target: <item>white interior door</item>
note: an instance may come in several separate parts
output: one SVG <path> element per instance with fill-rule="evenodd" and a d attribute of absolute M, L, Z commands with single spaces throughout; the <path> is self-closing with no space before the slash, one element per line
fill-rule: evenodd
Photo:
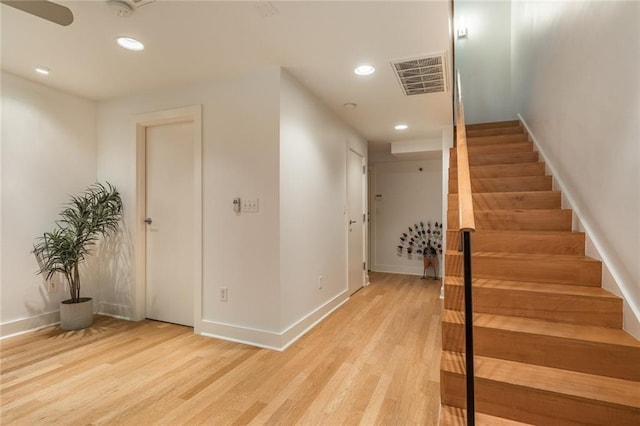
<path fill-rule="evenodd" d="M 146 171 L 146 318 L 190 326 L 194 325 L 194 264 L 193 260 L 194 242 L 194 216 L 193 212 L 194 198 L 194 178 L 193 123 L 176 123 L 172 124 L 147 127 L 145 149 Z"/>
<path fill-rule="evenodd" d="M 364 187 L 364 157 L 350 149 L 348 153 L 347 176 L 347 197 L 349 226 L 348 245 L 348 283 L 349 293 L 352 294 L 364 285 L 366 273 L 365 268 L 365 259 L 364 240 L 365 234 Z"/>

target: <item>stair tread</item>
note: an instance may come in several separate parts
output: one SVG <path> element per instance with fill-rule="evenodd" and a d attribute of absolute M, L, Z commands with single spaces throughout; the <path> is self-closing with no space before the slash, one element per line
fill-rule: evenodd
<path fill-rule="evenodd" d="M 514 197 L 521 196 L 546 194 L 547 195 L 552 195 L 561 194 L 561 191 L 547 190 L 542 191 L 516 191 L 492 192 L 473 192 L 472 196 L 489 196 L 487 195 L 496 196 L 508 197 L 510 196 Z M 448 196 L 454 197 L 458 197 L 458 193 L 452 193 Z M 490 179 L 495 179 L 493 178 L 479 178 L 483 180 Z M 525 177 L 539 177 L 537 176 L 522 176 Z M 457 180 L 456 178 L 451 180 Z M 515 177 L 509 177 L 512 178 L 517 178 Z"/>
<path fill-rule="evenodd" d="M 467 146 L 469 156 L 474 155 L 481 155 L 485 153 L 500 153 L 500 151 L 507 152 L 529 152 L 533 151 L 533 144 L 531 141 L 523 140 L 508 140 L 508 138 L 513 138 L 514 135 L 504 135 L 500 136 L 491 136 L 474 138 L 476 142 Z M 495 143 L 479 143 L 476 139 L 495 139 L 493 140 L 507 139 L 507 140 Z M 453 147 L 448 150 L 453 156 L 457 155 L 457 147 Z M 510 150 L 516 150 L 514 151 L 508 151 Z"/>
<path fill-rule="evenodd" d="M 546 174 L 545 164 L 541 162 L 536 161 L 534 162 L 522 162 L 515 164 L 508 163 L 502 164 L 470 165 L 470 173 L 471 177 L 484 176 L 537 176 Z M 457 172 L 457 168 L 455 164 L 451 164 L 449 171 L 449 176 L 454 176 Z"/>
<path fill-rule="evenodd" d="M 493 252 L 473 252 L 472 257 L 483 257 L 487 258 L 491 257 L 495 258 L 524 259 L 535 261 L 546 260 L 551 260 L 554 262 L 572 262 L 577 261 L 598 263 L 601 261 L 587 256 L 579 255 L 541 254 L 519 253 Z M 455 250 L 447 250 L 446 254 L 451 255 L 462 256 L 462 253 Z"/>
<path fill-rule="evenodd" d="M 441 405 L 441 425 L 445 426 L 452 425 L 466 426 L 466 409 L 455 407 L 447 405 Z M 475 416 L 475 424 L 481 426 L 481 425 L 494 426 L 526 426 L 530 424 L 493 416 L 476 411 Z"/>
<path fill-rule="evenodd" d="M 517 192 L 522 190 L 522 192 L 552 191 L 552 176 L 540 175 L 538 176 L 517 176 L 513 177 L 471 178 L 471 186 L 473 194 L 479 193 L 482 194 L 490 194 L 506 192 Z M 449 190 L 452 194 L 457 193 L 458 187 L 458 183 L 457 176 L 451 176 L 449 179 Z"/>
<path fill-rule="evenodd" d="M 480 151 L 496 149 L 523 148 L 527 150 L 533 150 L 533 142 L 526 140 L 513 140 L 513 138 L 520 135 L 503 135 L 499 136 L 492 136 L 469 138 L 473 141 L 474 140 L 477 142 L 468 145 L 468 149 L 469 155 L 475 151 Z M 498 143 L 480 143 L 477 141 L 484 139 L 504 140 Z M 455 148 L 451 148 L 455 153 Z"/>
<path fill-rule="evenodd" d="M 510 135 L 514 135 L 518 134 L 525 135 L 527 134 L 524 129 L 520 126 L 510 126 L 512 127 L 493 128 L 477 130 L 469 129 L 466 132 L 467 139 L 477 137 L 487 136 Z"/>
<path fill-rule="evenodd" d="M 526 190 L 524 191 L 509 191 L 487 192 L 479 192 L 473 191 L 472 196 L 516 196 L 534 194 L 562 194 L 558 191 L 548 190 Z M 491 209 L 489 210 L 484 210 L 484 211 L 507 210 L 509 209 Z M 458 193 L 450 193 L 449 196 L 458 196 Z M 537 210 L 535 209 L 512 209 L 515 210 Z M 558 209 L 546 209 L 549 210 L 560 210 Z M 479 210 L 478 208 L 473 210 Z"/>
<path fill-rule="evenodd" d="M 525 237 L 528 235 L 539 235 L 548 236 L 557 235 L 561 236 L 578 235 L 584 234 L 583 232 L 567 230 L 506 230 L 494 230 L 486 229 L 484 230 L 478 230 L 474 231 L 474 235 L 479 233 L 488 234 L 502 234 L 507 233 L 510 235 L 514 235 L 518 237 Z"/>
<path fill-rule="evenodd" d="M 476 166 L 492 164 L 492 165 L 507 164 L 513 164 L 513 162 L 508 161 L 512 158 L 522 157 L 530 161 L 522 161 L 518 160 L 517 163 L 535 163 L 534 159 L 538 158 L 538 152 L 534 151 L 522 151 L 518 152 L 496 153 L 480 153 L 468 156 L 470 161 L 481 159 L 493 159 L 497 161 L 495 163 L 481 164 L 470 164 L 470 166 Z M 454 155 L 451 160 L 455 160 L 456 158 Z"/>
<path fill-rule="evenodd" d="M 472 236 L 473 249 L 478 252 L 488 251 L 522 253 L 533 253 L 579 255 L 584 255 L 585 233 L 568 230 L 518 230 L 510 231 L 490 229 L 477 229 Z M 459 231 L 448 229 L 446 236 L 451 248 L 458 248 L 461 241 Z"/>
<path fill-rule="evenodd" d="M 496 213 L 525 212 L 539 213 L 544 212 L 552 212 L 565 211 L 572 212 L 572 209 L 494 209 L 488 210 L 478 209 L 474 209 L 474 212 L 492 213 Z"/>
<path fill-rule="evenodd" d="M 475 209 L 505 209 L 509 208 L 526 209 L 557 209 L 561 208 L 561 194 L 559 191 L 545 190 L 538 190 L 516 191 L 511 190 L 502 192 L 473 192 L 472 197 Z M 458 210 L 459 202 L 457 191 L 448 193 L 448 209 Z"/>
<path fill-rule="evenodd" d="M 509 316 L 485 313 L 474 313 L 474 327 L 495 328 L 508 331 L 542 335 L 572 340 L 614 345 L 636 348 L 640 348 L 640 342 L 621 329 L 598 326 L 549 321 L 533 318 Z M 451 323 L 464 324 L 464 312 L 444 309 L 441 321 Z"/>
<path fill-rule="evenodd" d="M 625 406 L 640 409 L 640 401 L 639 382 L 554 368 L 480 356 L 475 355 L 474 359 L 476 380 L 480 379 L 509 383 L 516 386 L 532 388 L 551 393 L 567 395 L 574 398 L 598 401 L 612 405 Z M 465 374 L 464 354 L 455 352 L 443 351 L 441 361 L 442 370 L 457 374 Z"/>
<path fill-rule="evenodd" d="M 544 164 L 543 162 L 535 161 L 537 162 L 520 163 L 515 165 L 513 164 L 496 164 L 478 165 L 472 166 L 474 165 L 470 165 L 470 170 L 477 169 L 485 169 L 498 168 L 507 166 L 516 167 L 521 167 L 527 165 L 533 166 L 536 165 Z M 449 170 L 455 170 L 458 168 L 454 166 L 449 168 L 451 169 Z"/>
<path fill-rule="evenodd" d="M 520 181 L 541 180 L 551 179 L 551 176 L 545 175 L 541 176 L 537 176 L 518 176 L 500 177 L 478 178 L 471 178 L 472 182 L 487 183 L 491 183 L 505 181 Z M 450 177 L 450 181 L 457 181 L 457 176 Z M 512 192 L 535 192 L 533 191 L 509 191 Z M 475 192 L 474 190 L 474 194 L 483 192 Z M 548 190 L 548 192 L 553 192 L 552 190 Z"/>
<path fill-rule="evenodd" d="M 471 136 L 467 133 L 467 142 L 469 147 L 490 146 L 494 145 L 495 146 L 511 143 L 520 142 L 530 142 L 526 133 L 519 132 L 521 133 L 515 133 L 492 135 L 478 135 L 472 134 Z"/>
<path fill-rule="evenodd" d="M 480 178 L 476 178 L 472 177 L 471 180 L 474 182 L 499 182 L 507 180 L 507 181 L 516 180 L 528 180 L 547 179 L 551 179 L 551 176 L 547 175 L 539 176 L 533 175 L 535 176 L 510 176 L 500 177 Z M 451 178 L 448 180 L 457 181 L 457 176 Z M 521 192 L 519 191 L 510 191 L 513 192 Z M 530 191 L 521 191 L 524 192 L 532 192 Z"/>
<path fill-rule="evenodd" d="M 488 210 L 484 209 L 474 209 L 474 215 L 476 223 L 476 229 L 489 230 L 545 230 L 550 231 L 563 230 L 567 231 L 571 230 L 572 216 L 572 210 L 555 208 L 551 209 L 530 209 L 516 208 L 506 209 L 505 208 Z M 458 212 L 455 210 L 447 210 L 448 226 L 447 230 L 458 230 Z"/>
<path fill-rule="evenodd" d="M 466 124 L 464 129 L 469 130 L 487 129 L 509 127 L 521 127 L 519 120 L 507 120 L 505 121 L 489 122 Z"/>
<path fill-rule="evenodd" d="M 576 296 L 613 299 L 617 300 L 619 297 L 600 287 L 567 285 L 559 284 L 503 280 L 491 279 L 473 278 L 473 284 L 474 288 L 478 287 L 487 288 L 492 288 L 517 291 L 522 291 L 538 293 L 549 293 Z M 464 286 L 463 277 L 455 276 L 447 276 L 445 279 L 445 285 Z"/>

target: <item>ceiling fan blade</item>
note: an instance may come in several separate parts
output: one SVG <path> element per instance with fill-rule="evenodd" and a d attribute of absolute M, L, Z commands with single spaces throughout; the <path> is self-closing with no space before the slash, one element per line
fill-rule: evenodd
<path fill-rule="evenodd" d="M 44 0 L 0 0 L 0 2 L 7 5 L 36 16 L 63 26 L 69 26 L 73 21 L 73 15 L 70 9 L 59 4 Z"/>

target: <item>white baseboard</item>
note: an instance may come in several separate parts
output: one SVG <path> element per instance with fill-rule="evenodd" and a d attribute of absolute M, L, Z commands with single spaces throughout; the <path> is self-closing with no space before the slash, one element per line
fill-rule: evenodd
<path fill-rule="evenodd" d="M 409 275 L 423 276 L 424 270 L 422 266 L 411 267 L 411 266 L 384 265 L 383 265 L 374 265 L 372 271 L 375 272 L 391 273 Z M 433 276 L 433 268 L 430 267 L 427 271 L 427 276 Z M 443 277 L 441 266 L 438 271 L 438 277 Z M 439 258 L 439 264 L 442 264 L 443 260 Z"/>
<path fill-rule="evenodd" d="M 58 324 L 60 321 L 60 315 L 59 311 L 45 313 L 31 317 L 8 322 L 0 324 L 0 340 L 6 338 L 11 337 L 30 332 Z"/>
<path fill-rule="evenodd" d="M 394 273 L 399 274 L 414 275 L 423 276 L 423 268 L 420 266 L 413 267 L 409 266 L 385 265 L 374 265 L 372 270 L 375 272 Z M 433 269 L 429 269 L 430 273 Z"/>
<path fill-rule="evenodd" d="M 345 290 L 339 294 L 282 331 L 277 332 L 246 327 L 206 320 L 201 320 L 197 326 L 198 332 L 205 336 L 236 342 L 259 347 L 279 351 L 283 351 L 343 304 L 349 299 Z"/>
<path fill-rule="evenodd" d="M 103 302 L 99 302 L 98 305 L 97 313 L 101 315 L 111 316 L 112 317 L 125 320 L 132 320 L 132 307 L 128 305 L 122 305 Z"/>
<path fill-rule="evenodd" d="M 553 177 L 553 188 L 562 191 L 562 198 L 563 208 L 570 208 L 573 212 L 573 229 L 584 232 L 586 237 L 585 255 L 602 261 L 602 287 L 607 290 L 623 298 L 623 328 L 636 338 L 640 340 L 640 307 L 632 303 L 629 290 L 630 284 L 624 282 L 617 270 L 614 262 L 603 248 L 604 246 L 601 242 L 601 237 L 595 233 L 589 222 L 584 219 L 584 214 L 577 206 L 560 173 L 543 149 L 521 114 L 518 115 L 535 147 L 545 164 L 548 171 Z"/>

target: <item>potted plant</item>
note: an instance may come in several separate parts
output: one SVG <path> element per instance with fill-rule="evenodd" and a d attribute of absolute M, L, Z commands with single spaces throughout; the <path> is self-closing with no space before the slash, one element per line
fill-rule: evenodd
<path fill-rule="evenodd" d="M 110 184 L 95 183 L 78 195 L 72 197 L 61 213 L 54 230 L 37 238 L 33 251 L 39 262 L 40 268 L 37 273 L 42 274 L 49 280 L 56 273 L 61 273 L 66 279 L 70 294 L 70 299 L 62 301 L 60 305 L 61 328 L 65 330 L 74 330 L 89 327 L 93 321 L 93 303 L 91 298 L 80 296 L 80 279 L 79 266 L 90 253 L 92 248 L 100 238 L 108 235 L 117 229 L 122 215 L 122 202 L 118 191 Z"/>

